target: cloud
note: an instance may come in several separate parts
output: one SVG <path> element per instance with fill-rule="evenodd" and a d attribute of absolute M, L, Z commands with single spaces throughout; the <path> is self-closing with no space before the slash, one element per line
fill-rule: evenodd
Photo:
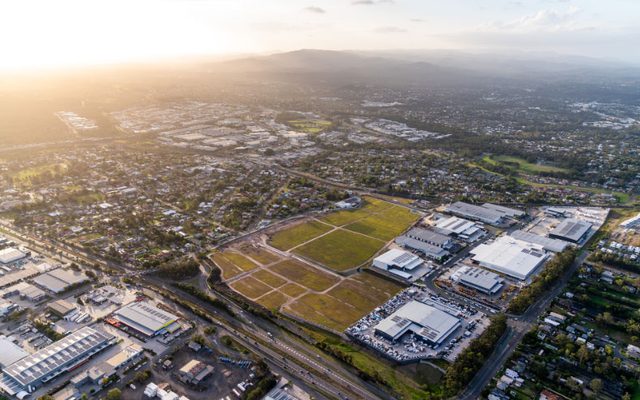
<path fill-rule="evenodd" d="M 351 3 L 353 5 L 371 5 L 387 3 L 394 3 L 394 0 L 352 0 Z"/>
<path fill-rule="evenodd" d="M 425 19 L 417 18 L 411 18 L 410 20 L 411 22 L 420 23 L 426 22 L 426 20 Z"/>
<path fill-rule="evenodd" d="M 320 14 L 325 14 L 326 12 L 323 8 L 315 6 L 310 6 L 303 9 L 303 10 L 311 13 Z"/>
<path fill-rule="evenodd" d="M 580 8 L 571 6 L 564 10 L 543 9 L 536 12 L 507 22 L 497 21 L 491 22 L 480 27 L 480 30 L 487 31 L 495 31 L 527 32 L 542 31 L 547 32 L 577 30 L 582 30 L 590 27 L 584 26 L 579 24 Z"/>
<path fill-rule="evenodd" d="M 382 26 L 384 27 L 379 27 L 374 29 L 375 34 L 376 33 L 385 33 L 383 34 L 392 33 L 403 33 L 407 32 L 407 30 L 396 26 Z"/>

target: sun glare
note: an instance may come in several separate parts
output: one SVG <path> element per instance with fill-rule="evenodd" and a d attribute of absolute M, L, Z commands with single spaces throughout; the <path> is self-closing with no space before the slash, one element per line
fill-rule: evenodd
<path fill-rule="evenodd" d="M 68 65 L 93 64 L 160 58 L 170 56 L 220 53 L 229 51 L 234 46 L 224 34 L 205 24 L 182 2 L 149 0 L 123 1 L 63 0 L 59 1 L 37 0 L 4 1 L 0 5 L 0 34 L 3 39 L 0 43 L 0 65 L 2 69 L 64 66 Z"/>

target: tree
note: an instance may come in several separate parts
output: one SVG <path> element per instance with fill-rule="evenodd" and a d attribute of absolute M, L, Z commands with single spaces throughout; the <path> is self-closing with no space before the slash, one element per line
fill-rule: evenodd
<path fill-rule="evenodd" d="M 114 388 L 109 391 L 106 396 L 106 400 L 120 400 L 121 398 L 121 390 L 117 388 Z"/>
<path fill-rule="evenodd" d="M 584 362 L 588 360 L 590 355 L 589 351 L 586 346 L 582 345 L 578 350 L 576 353 L 576 355 L 580 363 L 580 364 L 584 364 Z"/>
<path fill-rule="evenodd" d="M 593 378 L 595 379 L 592 379 L 589 385 L 590 387 L 594 392 L 598 393 L 602 390 L 603 386 L 602 380 L 598 378 Z"/>

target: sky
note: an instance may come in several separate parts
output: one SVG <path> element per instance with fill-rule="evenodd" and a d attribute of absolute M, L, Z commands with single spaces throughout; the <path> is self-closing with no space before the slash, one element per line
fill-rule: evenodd
<path fill-rule="evenodd" d="M 480 51 L 512 51 L 553 52 L 602 58 L 639 64 L 640 58 L 640 0 L 283 0 L 2 0 L 0 8 L 0 69 L 17 69 L 125 62 L 207 55 L 267 53 L 307 48 L 346 50 L 456 49 Z"/>

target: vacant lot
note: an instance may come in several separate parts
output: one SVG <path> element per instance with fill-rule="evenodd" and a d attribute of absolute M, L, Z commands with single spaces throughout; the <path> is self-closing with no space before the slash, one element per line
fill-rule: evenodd
<path fill-rule="evenodd" d="M 352 277 L 344 280 L 326 294 L 309 293 L 290 304 L 286 309 L 293 314 L 310 321 L 338 331 L 342 331 L 370 312 L 376 307 L 383 303 L 403 288 L 399 285 L 368 273 L 360 273 Z"/>
<path fill-rule="evenodd" d="M 288 297 L 279 291 L 274 291 L 264 296 L 257 300 L 258 303 L 268 309 L 273 310 L 278 310 L 288 299 Z"/>
<path fill-rule="evenodd" d="M 289 260 L 285 260 L 277 264 L 273 265 L 270 269 L 275 272 L 300 285 L 312 290 L 318 291 L 322 291 L 327 289 L 338 282 L 339 278 L 296 260 Z"/>
<path fill-rule="evenodd" d="M 522 158 L 503 155 L 497 156 L 486 157 L 482 159 L 491 164 L 496 164 L 500 163 L 504 165 L 513 167 L 527 173 L 533 174 L 544 173 L 566 173 L 571 172 L 567 169 L 550 165 L 538 164 L 531 163 Z"/>
<path fill-rule="evenodd" d="M 287 283 L 286 280 L 268 271 L 263 269 L 256 272 L 250 275 L 275 289 Z"/>
<path fill-rule="evenodd" d="M 269 241 L 270 245 L 278 249 L 285 251 L 323 234 L 331 230 L 331 226 L 316 220 L 311 220 L 280 231 L 274 234 Z"/>
<path fill-rule="evenodd" d="M 364 218 L 374 213 L 381 212 L 392 206 L 392 204 L 384 201 L 369 197 L 363 197 L 364 203 L 361 208 L 353 210 L 344 210 L 335 212 L 328 214 L 319 220 L 335 226 L 342 226 Z"/>
<path fill-rule="evenodd" d="M 252 299 L 259 297 L 267 293 L 273 289 L 256 279 L 250 276 L 246 276 L 230 285 L 233 289 L 237 291 L 246 297 Z"/>
<path fill-rule="evenodd" d="M 211 258 L 214 262 L 221 270 L 223 279 L 230 279 L 244 272 L 250 271 L 258 267 L 257 265 L 247 258 L 240 254 L 230 251 L 226 251 L 221 253 L 219 252 L 212 254 Z"/>
<path fill-rule="evenodd" d="M 356 267 L 365 262 L 384 246 L 385 242 L 355 233 L 344 230 L 336 230 L 315 240 L 295 249 L 295 253 L 315 261 L 335 271 L 345 271 Z"/>
<path fill-rule="evenodd" d="M 353 231 L 365 234 L 382 240 L 389 241 L 402 233 L 413 223 L 417 220 L 419 216 L 402 207 L 394 206 L 384 210 L 383 212 L 371 215 L 365 218 L 348 225 L 343 228 Z"/>
<path fill-rule="evenodd" d="M 264 265 L 270 264 L 282 260 L 279 256 L 263 248 L 258 246 L 245 244 L 239 248 L 239 251 L 254 260 Z"/>

